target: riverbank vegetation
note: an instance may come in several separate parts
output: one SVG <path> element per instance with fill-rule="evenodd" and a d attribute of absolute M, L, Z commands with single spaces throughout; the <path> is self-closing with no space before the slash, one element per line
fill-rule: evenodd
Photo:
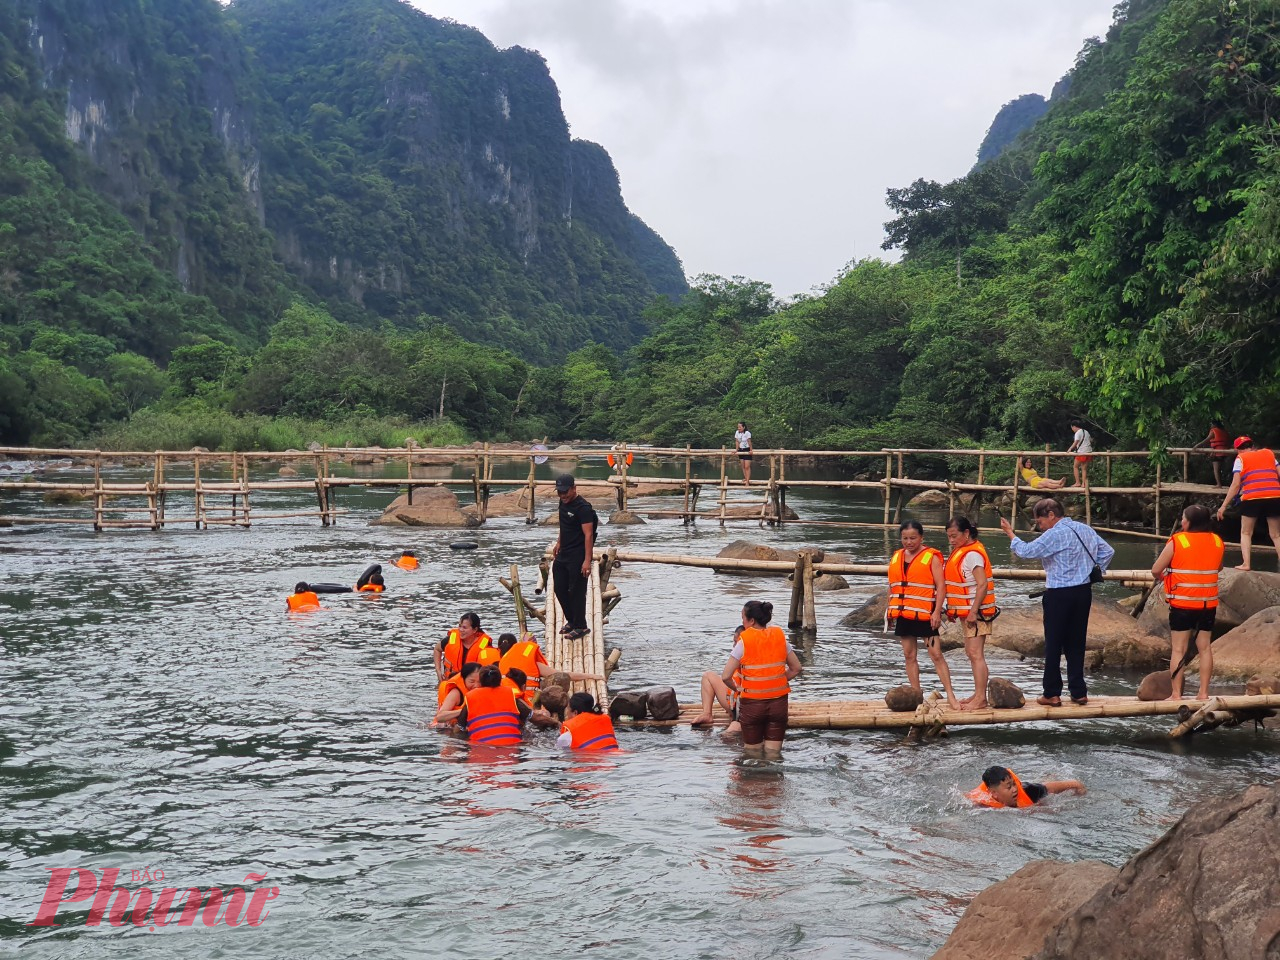
<path fill-rule="evenodd" d="M 1082 416 L 1103 443 L 1140 447 L 1195 443 L 1215 416 L 1269 439 L 1280 405 L 1280 135 L 1280 24 L 1273 6 L 1247 0 L 1129 0 L 1104 42 L 1089 42 L 1047 112 L 1000 154 L 949 185 L 920 180 L 890 192 L 886 247 L 903 251 L 900 263 L 862 259 L 816 294 L 780 303 L 767 285 L 743 278 L 699 277 L 685 297 L 655 299 L 643 318 L 651 334 L 625 352 L 590 343 L 547 366 L 493 344 L 471 342 L 437 321 L 357 328 L 300 299 L 285 309 L 260 347 L 211 332 L 187 332 L 162 366 L 94 335 L 22 326 L 0 353 L 0 433 L 10 442 L 69 443 L 84 440 L 116 447 L 299 447 L 308 442 L 382 442 L 591 437 L 701 446 L 725 445 L 737 420 L 749 423 L 757 446 L 830 447 L 1067 445 L 1069 417 Z"/>

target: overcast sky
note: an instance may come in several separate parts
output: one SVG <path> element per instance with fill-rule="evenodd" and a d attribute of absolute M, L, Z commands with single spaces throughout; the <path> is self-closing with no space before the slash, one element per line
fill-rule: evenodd
<path fill-rule="evenodd" d="M 690 278 L 705 272 L 767 281 L 784 297 L 831 281 L 850 260 L 882 255 L 885 190 L 922 177 L 946 182 L 968 172 L 989 123 L 1004 103 L 1026 92 L 1048 94 L 1088 37 L 1106 33 L 1114 0 L 409 0 L 418 9 L 477 27 L 499 47 L 518 45 L 541 51 L 558 85 L 573 135 L 603 144 L 615 160 L 628 206 L 675 247 Z"/>

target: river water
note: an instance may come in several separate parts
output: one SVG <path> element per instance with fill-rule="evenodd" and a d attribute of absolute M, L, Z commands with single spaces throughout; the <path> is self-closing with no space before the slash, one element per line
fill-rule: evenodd
<path fill-rule="evenodd" d="M 40 526 L 0 530 L 0 937 L 22 957 L 494 957 L 510 952 L 603 958 L 926 957 L 942 943 L 975 893 L 1035 858 L 1124 860 L 1166 830 L 1192 802 L 1269 778 L 1280 745 L 1274 733 L 1245 727 L 1171 745 L 1166 719 L 954 729 L 943 741 L 909 746 L 897 732 L 794 731 L 780 772 L 738 766 L 736 746 L 716 733 L 687 729 L 621 732 L 625 754 L 605 759 L 564 756 L 543 731 L 512 752 L 482 754 L 426 726 L 434 709 L 430 646 L 467 608 L 477 610 L 491 633 L 514 628 L 513 604 L 496 579 L 518 562 L 528 583 L 551 532 L 513 517 L 465 534 L 479 549 L 450 551 L 458 532 L 368 527 L 390 494 L 343 493 L 349 515 L 327 530 L 313 518 L 235 529 L 92 533 L 80 528 Z M 742 602 L 762 597 L 785 614 L 789 590 L 782 581 L 633 563 L 614 574 L 624 597 L 606 633 L 625 652 L 611 689 L 673 684 L 683 700 L 695 699 L 700 671 L 722 666 Z M 86 927 L 87 902 L 62 908 L 59 927 L 31 927 L 53 868 L 165 872 L 160 887 L 279 887 L 260 926 Z M 794 698 L 874 698 L 904 678 L 895 640 L 836 622 L 880 583 L 861 579 L 850 590 L 818 595 L 819 636 L 799 646 L 807 670 L 795 684 Z M 892 544 L 882 531 L 792 526 L 777 531 L 703 521 L 690 529 L 671 519 L 604 531 L 604 545 L 711 556 L 737 536 L 789 546 L 813 544 L 883 563 Z M 1059 796 L 1030 811 L 975 810 L 961 797 L 989 763 L 1006 763 L 1026 779 L 1084 779 L 1088 797 Z M 297 579 L 352 582 L 369 561 L 386 561 L 408 547 L 427 561 L 412 575 L 387 566 L 388 594 L 377 600 L 332 596 L 321 614 L 286 617 L 283 600 Z M 807 519 L 879 519 L 880 503 L 863 497 L 795 492 L 789 501 Z M 992 670 L 1035 692 L 1041 664 L 991 650 Z M 1152 543 L 1119 543 L 1119 567 L 1150 564 Z M 1136 677 L 1093 675 L 1093 692 L 1132 692 Z M 302 494 L 255 495 L 255 510 L 299 506 Z M 959 651 L 949 654 L 958 690 L 969 690 L 968 664 Z M 1032 585 L 1002 584 L 1002 604 L 1023 604 Z M 1000 535 L 989 538 L 994 563 L 1009 561 Z M 52 509 L 10 499 L 6 511 Z"/>

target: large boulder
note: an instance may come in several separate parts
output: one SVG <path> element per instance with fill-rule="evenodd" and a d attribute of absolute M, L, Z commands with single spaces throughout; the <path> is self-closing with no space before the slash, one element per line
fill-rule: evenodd
<path fill-rule="evenodd" d="M 1174 957 L 1250 960 L 1280 956 L 1280 795 L 1280 784 L 1252 786 L 1234 797 L 1209 799 L 1191 808 L 1172 829 L 1125 864 L 1117 876 L 1076 909 L 1047 936 L 1038 960 L 1075 960 L 1079 958 L 1124 956 L 1128 960 L 1167 960 Z M 996 948 L 987 955 L 1001 955 Z"/>
<path fill-rule="evenodd" d="M 608 520 L 608 525 L 642 525 L 647 522 L 635 512 L 628 510 L 622 511 L 620 510 L 613 513 Z"/>
<path fill-rule="evenodd" d="M 413 495 L 413 504 L 409 503 L 407 494 L 397 497 L 385 510 L 382 516 L 371 521 L 369 525 L 409 526 L 455 528 L 467 528 L 479 525 L 474 517 L 467 517 L 460 508 L 457 497 L 447 489 L 440 487 L 417 488 Z"/>
<path fill-rule="evenodd" d="M 840 626 L 866 628 L 878 631 L 884 631 L 888 592 L 887 588 L 878 592 L 866 600 L 839 621 Z M 944 619 L 940 629 L 940 634 L 944 651 L 956 649 L 963 647 L 964 641 L 962 624 L 952 623 Z M 885 638 L 891 642 L 896 642 L 896 637 L 890 636 Z"/>
<path fill-rule="evenodd" d="M 1280 672 L 1280 605 L 1263 609 L 1215 641 L 1213 645 L 1214 674 L 1220 677 L 1246 678 L 1254 674 Z"/>
<path fill-rule="evenodd" d="M 910 712 L 916 710 L 923 702 L 923 695 L 922 690 L 914 688 L 907 683 L 888 690 L 885 696 L 886 706 L 893 712 Z"/>
<path fill-rule="evenodd" d="M 938 509 L 947 507 L 950 501 L 947 492 L 940 490 L 925 490 L 911 497 L 906 504 L 907 508 L 919 508 Z"/>
<path fill-rule="evenodd" d="M 1115 867 L 1096 861 L 1069 863 L 1041 860 L 1028 863 L 1005 880 L 988 887 L 973 900 L 941 949 L 933 955 L 933 960 L 1027 960 L 1044 947 L 1046 936 L 1068 916 L 1114 879 L 1118 871 Z M 1117 956 L 1113 952 L 1094 954 L 1098 957 Z"/>
<path fill-rule="evenodd" d="M 717 558 L 775 561 L 781 561 L 794 564 L 801 551 L 811 553 L 815 562 L 845 563 L 851 562 L 847 556 L 829 553 L 819 548 L 804 547 L 799 550 L 790 550 L 744 540 L 734 540 L 717 553 Z M 791 571 L 758 571 L 723 569 L 717 568 L 717 572 L 769 576 L 785 576 Z"/>
<path fill-rule="evenodd" d="M 1146 674 L 1139 684 L 1137 692 L 1137 700 L 1149 702 L 1167 700 L 1172 694 L 1172 678 L 1169 670 L 1161 670 Z"/>

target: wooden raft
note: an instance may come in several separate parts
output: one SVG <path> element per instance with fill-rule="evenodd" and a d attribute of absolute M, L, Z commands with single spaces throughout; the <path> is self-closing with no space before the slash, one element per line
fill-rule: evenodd
<path fill-rule="evenodd" d="M 1179 701 L 1140 701 L 1136 697 L 1114 696 L 1090 697 L 1088 705 L 1077 705 L 1067 702 L 1061 707 L 1045 707 L 1031 702 L 1019 709 L 991 709 L 972 711 L 954 711 L 947 708 L 943 699 L 928 701 L 914 712 L 891 712 L 883 699 L 859 701 L 791 701 L 789 726 L 794 729 L 900 729 L 1033 722 L 1182 715 L 1183 720 L 1170 735 L 1179 736 L 1198 728 L 1263 717 L 1280 708 L 1280 695 L 1215 696 L 1207 701 L 1186 699 Z M 680 719 L 669 721 L 619 722 L 634 727 L 669 727 L 689 723 L 701 713 L 700 704 L 682 705 Z M 713 726 L 727 726 L 729 719 L 716 703 Z"/>
<path fill-rule="evenodd" d="M 554 593 L 554 564 L 549 564 L 546 580 L 545 632 L 544 652 L 549 664 L 549 672 L 561 671 L 594 674 L 602 678 L 606 675 L 604 645 L 604 598 L 607 591 L 608 572 L 606 564 L 611 568 L 611 557 L 605 556 L 601 561 L 592 563 L 586 601 L 587 621 L 591 631 L 587 636 L 570 641 L 559 632 L 566 621 Z M 598 705 L 607 706 L 608 698 L 606 680 L 573 680 L 570 692 L 584 691 L 592 694 Z"/>

